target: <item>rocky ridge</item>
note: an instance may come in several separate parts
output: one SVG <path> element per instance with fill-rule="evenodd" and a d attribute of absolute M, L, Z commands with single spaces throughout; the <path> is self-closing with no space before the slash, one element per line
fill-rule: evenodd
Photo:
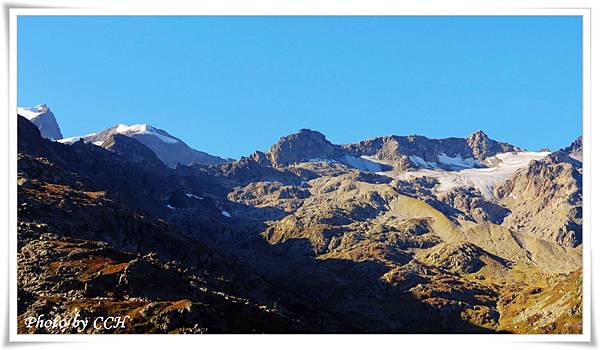
<path fill-rule="evenodd" d="M 200 151 L 193 149 L 181 140 L 171 135 L 165 131 L 146 124 L 127 125 L 123 124 L 119 124 L 110 128 L 97 132 L 82 136 L 70 137 L 58 141 L 67 144 L 73 143 L 80 140 L 99 146 L 103 147 L 104 143 L 110 143 L 110 140 L 116 135 L 126 136 L 135 139 L 150 149 L 167 166 L 173 168 L 178 165 L 203 164 L 218 164 L 227 162 L 228 160 Z"/>

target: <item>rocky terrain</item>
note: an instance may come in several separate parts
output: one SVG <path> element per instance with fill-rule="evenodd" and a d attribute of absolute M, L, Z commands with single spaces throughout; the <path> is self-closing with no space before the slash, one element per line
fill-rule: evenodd
<path fill-rule="evenodd" d="M 346 145 L 331 144 L 322 133 L 306 129 L 282 138 L 267 151 L 219 164 L 192 162 L 169 164 L 150 146 L 128 133 L 108 132 L 106 137 L 61 143 L 42 138 L 36 126 L 19 116 L 18 155 L 18 219 L 19 331 L 33 333 L 74 331 L 25 327 L 27 318 L 43 315 L 61 319 L 78 313 L 89 317 L 128 315 L 131 321 L 117 332 L 130 333 L 520 333 L 582 333 L 582 253 L 581 140 L 557 152 L 531 152 L 491 139 L 480 130 L 465 138 L 430 139 L 422 136 L 388 136 Z"/>

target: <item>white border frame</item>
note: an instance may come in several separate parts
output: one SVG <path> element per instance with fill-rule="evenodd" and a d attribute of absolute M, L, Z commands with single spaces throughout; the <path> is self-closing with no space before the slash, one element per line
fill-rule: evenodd
<path fill-rule="evenodd" d="M 537 335 L 505 334 L 479 335 L 475 334 L 459 335 L 406 334 L 390 335 L 362 335 L 366 346 L 372 343 L 374 337 L 395 337 L 399 335 L 424 340 L 436 338 L 440 341 L 488 342 L 494 340 L 509 342 L 591 342 L 591 244 L 591 176 L 591 78 L 590 74 L 591 44 L 591 8 L 573 8 L 483 9 L 479 10 L 467 9 L 419 10 L 386 8 L 384 11 L 367 5 L 357 11 L 356 6 L 345 9 L 342 5 L 334 8 L 323 6 L 317 10 L 305 10 L 272 4 L 266 9 L 258 9 L 254 8 L 242 11 L 237 8 L 223 7 L 216 3 L 201 10 L 151 10 L 143 9 L 131 10 L 85 9 L 9 8 L 9 38 L 10 42 L 9 63 L 9 107 L 7 112 L 10 129 L 10 176 L 9 217 L 10 221 L 9 244 L 9 279 L 10 283 L 9 338 L 10 342 L 32 342 L 113 341 L 126 342 L 133 345 L 141 341 L 147 341 L 150 336 L 153 342 L 160 339 L 165 342 L 164 336 L 156 335 L 42 335 L 17 334 L 17 260 L 16 243 L 17 221 L 17 186 L 16 182 L 17 164 L 16 156 L 17 150 L 17 127 L 16 118 L 11 118 L 17 106 L 17 16 L 56 16 L 60 15 L 75 16 L 105 16 L 122 15 L 167 16 L 173 15 L 194 16 L 233 15 L 237 16 L 258 15 L 343 15 L 426 16 L 555 16 L 582 16 L 582 75 L 584 163 L 583 188 L 583 282 L 584 286 L 583 321 L 583 334 L 575 335 Z M 243 341 L 256 336 L 236 335 Z M 203 335 L 215 341 L 214 336 Z M 355 336 L 352 341 L 358 340 Z"/>

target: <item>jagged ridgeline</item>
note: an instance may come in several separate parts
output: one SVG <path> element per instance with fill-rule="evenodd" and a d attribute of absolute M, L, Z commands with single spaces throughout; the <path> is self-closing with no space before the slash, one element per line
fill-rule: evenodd
<path fill-rule="evenodd" d="M 332 144 L 322 133 L 306 129 L 282 138 L 268 150 L 235 160 L 221 158 L 193 149 L 164 130 L 145 124 L 116 126 L 80 137 L 63 138 L 54 116 L 45 105 L 19 110 L 18 127 L 18 326 L 20 333 L 78 333 L 74 328 L 28 327 L 27 320 L 42 316 L 57 319 L 129 316 L 123 329 L 84 329 L 89 333 L 565 333 L 582 333 L 582 138 L 560 150 L 532 152 L 492 139 L 480 130 L 465 138 L 432 139 L 422 136 L 387 136 L 345 145 Z"/>

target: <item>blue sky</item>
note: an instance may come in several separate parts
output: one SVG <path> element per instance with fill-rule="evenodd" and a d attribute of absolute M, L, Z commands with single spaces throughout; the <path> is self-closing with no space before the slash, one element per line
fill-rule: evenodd
<path fill-rule="evenodd" d="M 165 130 L 197 149 L 225 157 L 239 158 L 256 150 L 265 150 L 280 137 L 304 128 L 319 130 L 333 143 L 348 143 L 384 135 L 421 134 L 430 137 L 466 136 L 479 128 L 492 137 L 532 150 L 547 147 L 555 149 L 565 146 L 582 133 L 581 46 L 581 19 L 577 17 L 100 17 L 29 17 L 18 19 L 18 104 L 24 107 L 46 102 L 54 112 L 65 137 L 86 134 L 120 123 L 147 123 Z"/>

